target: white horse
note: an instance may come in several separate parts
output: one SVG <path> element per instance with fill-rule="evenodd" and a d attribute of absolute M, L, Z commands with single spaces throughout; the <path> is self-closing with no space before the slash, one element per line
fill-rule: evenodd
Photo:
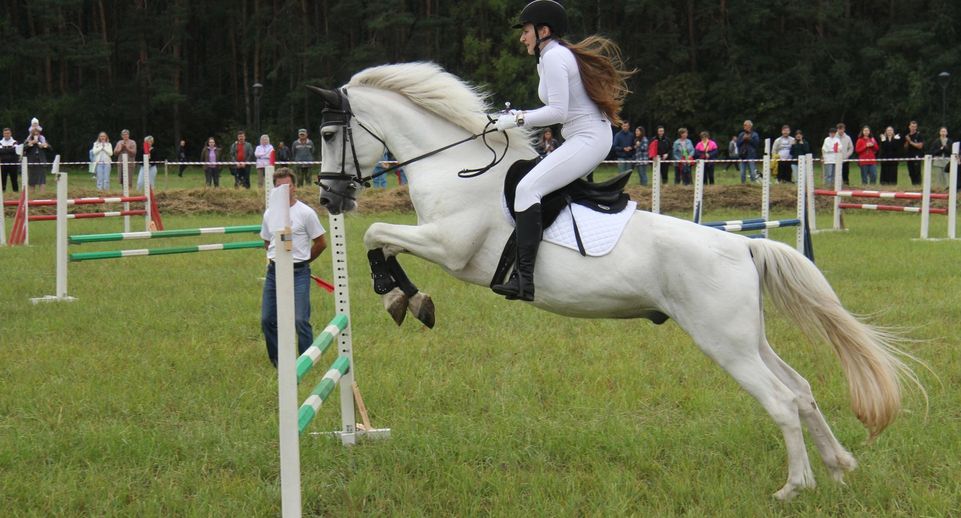
<path fill-rule="evenodd" d="M 809 383 L 774 353 L 765 336 L 761 289 L 809 336 L 832 344 L 847 377 L 853 411 L 874 437 L 892 422 L 900 410 L 902 378 L 917 383 L 917 378 L 899 357 L 908 356 L 895 347 L 891 336 L 854 318 L 843 306 L 816 266 L 789 246 L 767 239 L 751 239 L 666 216 L 635 211 L 614 251 L 602 257 L 585 257 L 574 251 L 544 242 L 536 260 L 536 307 L 562 315 L 585 318 L 647 318 L 659 324 L 671 317 L 689 334 L 697 345 L 761 404 L 784 434 L 788 460 L 788 482 L 773 496 L 788 500 L 801 489 L 816 486 L 800 426 L 806 425 L 822 459 L 835 480 L 856 467 L 856 460 L 833 435 L 813 396 Z M 509 163 L 536 156 L 524 129 L 510 130 L 509 145 L 501 133 L 486 135 L 492 147 L 507 157 L 480 177 L 462 178 L 457 173 L 466 167 L 477 168 L 491 163 L 492 150 L 471 136 L 484 132 L 490 109 L 482 93 L 430 63 L 415 63 L 374 67 L 356 74 L 342 90 L 320 90 L 327 107 L 321 129 L 324 190 L 321 201 L 334 214 L 355 208 L 354 195 L 363 188 L 363 171 L 371 171 L 387 146 L 405 166 L 410 196 L 418 217 L 417 226 L 373 223 L 363 237 L 371 256 L 376 288 L 380 284 L 385 305 L 399 325 L 408 306 L 417 318 L 432 326 L 434 309 L 429 297 L 408 282 L 393 256 L 405 252 L 439 265 L 459 280 L 488 286 L 511 228 L 502 210 L 502 185 Z M 431 153 L 461 139 L 462 144 Z"/>

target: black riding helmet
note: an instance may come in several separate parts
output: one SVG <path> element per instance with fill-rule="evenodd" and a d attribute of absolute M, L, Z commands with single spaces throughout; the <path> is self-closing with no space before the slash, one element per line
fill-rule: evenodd
<path fill-rule="evenodd" d="M 553 0 L 534 0 L 525 6 L 519 17 L 519 23 L 513 26 L 513 28 L 523 28 L 523 24 L 530 23 L 536 27 L 543 25 L 550 26 L 553 36 L 561 37 L 566 34 L 568 27 L 568 21 L 565 9 L 562 5 Z"/>

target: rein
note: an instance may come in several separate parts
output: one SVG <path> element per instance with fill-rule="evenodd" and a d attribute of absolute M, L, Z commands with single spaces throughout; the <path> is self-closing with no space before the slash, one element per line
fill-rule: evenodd
<path fill-rule="evenodd" d="M 323 117 L 322 126 L 338 125 L 344 127 L 344 138 L 342 142 L 340 172 L 328 173 L 321 172 L 318 176 L 318 180 L 349 180 L 355 184 L 368 187 L 373 179 L 393 172 L 410 164 L 430 157 L 459 145 L 481 138 L 484 144 L 493 154 L 491 162 L 484 167 L 473 169 L 463 169 L 456 174 L 461 178 L 472 178 L 483 174 L 500 163 L 506 155 L 510 144 L 509 135 L 505 133 L 506 143 L 503 153 L 498 157 L 497 151 L 487 142 L 486 135 L 499 131 L 491 128 L 495 121 L 489 117 L 483 131 L 399 163 L 372 174 L 362 176 L 350 122 L 353 117 L 361 128 L 387 148 L 386 142 L 367 127 L 352 113 L 345 89 L 335 91 L 340 99 L 339 109 L 335 109 L 328 104 L 322 112 Z M 351 176 L 345 169 L 348 142 L 349 143 L 356 174 Z M 321 182 L 317 183 L 328 192 L 354 200 L 351 195 L 334 191 Z"/>

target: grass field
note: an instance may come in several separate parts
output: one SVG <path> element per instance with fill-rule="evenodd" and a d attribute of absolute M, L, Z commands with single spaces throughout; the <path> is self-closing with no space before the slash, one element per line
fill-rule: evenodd
<path fill-rule="evenodd" d="M 355 353 L 359 381 L 375 425 L 393 428 L 392 440 L 347 449 L 327 437 L 305 436 L 301 441 L 305 511 L 311 515 L 474 516 L 478 515 L 613 516 L 950 516 L 961 510 L 961 292 L 961 242 L 917 242 L 918 216 L 864 213 L 845 216 L 850 232 L 815 235 L 817 262 L 848 307 L 882 325 L 898 327 L 915 342 L 906 345 L 941 377 L 919 370 L 930 396 L 930 409 L 916 393 L 907 396 L 903 415 L 872 444 L 848 407 L 846 383 L 828 346 L 807 344 L 784 317 L 768 314 L 768 335 L 775 349 L 811 382 L 829 423 L 861 464 L 842 487 L 831 482 L 812 445 L 808 448 L 820 487 L 784 504 L 770 498 L 787 477 L 781 434 L 755 401 L 700 352 L 673 322 L 568 320 L 496 297 L 484 288 L 460 284 L 435 266 L 407 257 L 401 259 L 412 279 L 434 298 L 438 313 L 436 328 L 428 331 L 411 318 L 397 329 L 372 293 L 360 236 L 373 220 L 413 223 L 413 214 L 348 217 Z M 53 293 L 54 225 L 31 225 L 31 247 L 0 249 L 5 274 L 0 289 L 0 509 L 5 516 L 274 516 L 279 510 L 275 372 L 266 359 L 258 325 L 263 253 L 249 250 L 71 264 L 69 291 L 76 303 L 32 306 L 27 298 Z M 258 223 L 257 217 L 168 217 L 167 228 Z M 314 289 L 314 327 L 319 329 L 333 314 L 327 293 Z M 116 232 L 118 221 L 71 222 L 71 232 Z M 312 423 L 312 430 L 333 430 L 340 424 L 336 408 L 328 408 Z M 315 273 L 330 279 L 329 255 L 316 263 Z M 219 236 L 171 241 L 170 245 L 220 241 Z M 934 217 L 931 235 L 944 235 L 944 218 Z M 777 230 L 772 236 L 791 242 L 792 230 Z M 84 251 L 117 248 L 109 243 L 83 246 Z M 830 227 L 829 214 L 823 214 L 818 226 Z M 716 211 L 716 219 L 742 215 Z"/>

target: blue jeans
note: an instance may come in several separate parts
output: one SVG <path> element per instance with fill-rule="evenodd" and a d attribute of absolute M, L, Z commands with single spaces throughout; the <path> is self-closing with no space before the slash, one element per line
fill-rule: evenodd
<path fill-rule="evenodd" d="M 635 166 L 638 172 L 640 181 L 640 185 L 648 185 L 647 168 L 647 164 L 639 164 Z"/>
<path fill-rule="evenodd" d="M 825 186 L 830 189 L 834 189 L 835 163 L 824 163 L 823 167 Z"/>
<path fill-rule="evenodd" d="M 750 179 L 752 182 L 757 180 L 757 174 L 756 163 L 753 161 L 744 161 L 739 164 L 740 172 L 740 180 L 743 185 L 746 181 L 746 173 L 750 170 Z"/>
<path fill-rule="evenodd" d="M 623 158 L 619 158 L 617 166 L 619 173 L 624 173 L 632 170 L 632 164 L 628 160 L 630 159 Z"/>
<path fill-rule="evenodd" d="M 860 165 L 861 179 L 861 184 L 877 184 L 877 165 Z"/>
<path fill-rule="evenodd" d="M 295 325 L 298 341 L 299 354 L 303 354 L 313 342 L 313 335 L 310 323 L 310 293 L 311 271 L 308 265 L 294 268 L 294 293 Z M 278 361 L 278 341 L 275 266 L 272 261 L 267 268 L 262 298 L 261 326 L 265 339 L 268 357 L 275 367 Z"/>
<path fill-rule="evenodd" d="M 157 169 L 156 165 L 151 164 L 149 173 L 150 179 L 149 177 L 150 186 L 154 188 L 156 181 Z M 138 174 L 137 183 L 137 189 L 143 192 L 144 188 L 144 171 L 142 165 Z"/>
<path fill-rule="evenodd" d="M 95 168 L 97 189 L 100 190 L 105 191 L 110 189 L 110 180 L 111 164 L 107 163 L 97 163 Z"/>

